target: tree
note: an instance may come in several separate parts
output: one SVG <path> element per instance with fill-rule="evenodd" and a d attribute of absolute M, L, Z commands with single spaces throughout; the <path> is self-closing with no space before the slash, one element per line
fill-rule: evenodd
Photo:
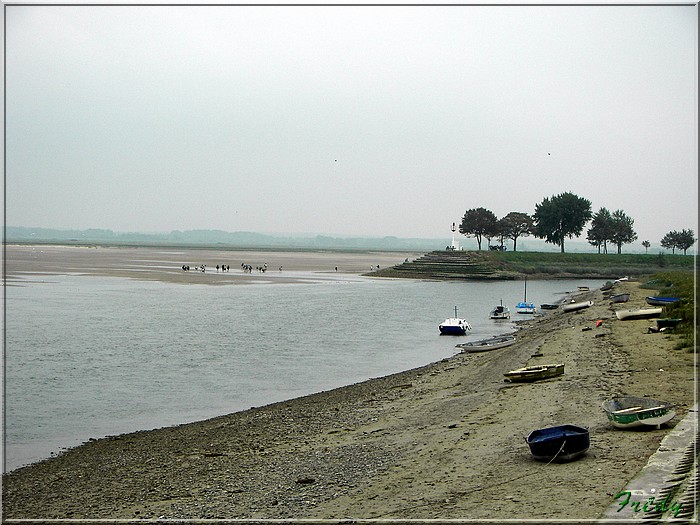
<path fill-rule="evenodd" d="M 613 217 L 607 208 L 602 207 L 592 218 L 591 228 L 587 231 L 587 239 L 591 245 L 598 247 L 598 253 L 601 253 L 601 246 L 603 249 L 603 253 L 607 253 L 607 242 L 611 239 L 612 235 Z"/>
<path fill-rule="evenodd" d="M 676 248 L 683 250 L 684 254 L 687 254 L 687 249 L 691 247 L 696 241 L 693 230 L 689 230 L 683 229 L 681 232 L 675 231 L 668 232 L 661 241 L 661 246 L 667 248 L 672 249 L 672 253 L 675 253 Z"/>
<path fill-rule="evenodd" d="M 677 245 L 678 235 L 679 237 L 679 232 L 675 231 L 670 231 L 661 239 L 660 243 L 662 247 L 669 249 L 675 254 L 675 249 Z"/>
<path fill-rule="evenodd" d="M 504 237 L 513 240 L 513 251 L 517 251 L 517 239 L 521 236 L 525 236 L 530 235 L 533 231 L 534 224 L 531 216 L 525 213 L 519 212 L 511 212 L 498 221 L 499 230 Z"/>
<path fill-rule="evenodd" d="M 645 240 L 641 243 L 644 248 L 645 246 L 645 254 L 648 253 L 648 249 L 651 245 L 649 241 L 647 240 Z"/>
<path fill-rule="evenodd" d="M 621 250 L 622 244 L 627 244 L 633 242 L 637 239 L 637 235 L 633 228 L 634 220 L 626 215 L 622 210 L 616 210 L 612 215 L 612 233 L 610 240 L 617 245 L 617 253 L 621 255 Z"/>
<path fill-rule="evenodd" d="M 497 218 L 493 212 L 482 207 L 479 208 L 467 210 L 464 215 L 459 228 L 460 233 L 466 236 L 474 235 L 478 243 L 478 249 L 481 250 L 482 237 L 494 237 L 497 233 Z"/>
<path fill-rule="evenodd" d="M 568 192 L 558 195 L 544 199 L 536 208 L 534 216 L 535 230 L 535 237 L 544 238 L 546 242 L 561 246 L 561 252 L 565 253 L 565 238 L 579 237 L 586 223 L 590 220 L 592 215 L 591 202 Z"/>

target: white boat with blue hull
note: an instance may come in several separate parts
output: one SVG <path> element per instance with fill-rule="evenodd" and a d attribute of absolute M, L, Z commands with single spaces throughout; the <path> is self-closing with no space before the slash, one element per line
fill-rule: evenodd
<path fill-rule="evenodd" d="M 468 331 L 472 329 L 471 325 L 465 319 L 457 317 L 457 308 L 455 305 L 455 316 L 452 318 L 448 318 L 439 325 L 439 330 L 442 335 L 465 335 Z"/>

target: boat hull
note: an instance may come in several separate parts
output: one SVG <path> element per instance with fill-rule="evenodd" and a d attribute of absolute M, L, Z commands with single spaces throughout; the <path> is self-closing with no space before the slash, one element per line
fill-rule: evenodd
<path fill-rule="evenodd" d="M 674 405 L 666 402 L 650 398 L 628 397 L 616 397 L 612 399 L 604 402 L 602 406 L 607 415 L 609 421 L 615 428 L 626 429 L 647 426 L 659 427 L 674 418 L 676 414 Z"/>
<path fill-rule="evenodd" d="M 466 327 L 453 325 L 439 325 L 439 330 L 442 335 L 465 335 L 467 331 Z"/>
<path fill-rule="evenodd" d="M 630 294 L 626 293 L 622 293 L 624 294 L 620 294 L 614 295 L 610 297 L 610 301 L 613 303 L 624 303 L 628 301 L 630 297 Z"/>
<path fill-rule="evenodd" d="M 516 312 L 520 314 L 534 314 L 536 309 L 534 303 L 526 302 L 521 302 L 516 305 Z"/>
<path fill-rule="evenodd" d="M 664 309 L 660 308 L 645 308 L 625 310 L 618 310 L 615 312 L 618 319 L 621 320 L 625 320 L 642 319 L 656 317 L 660 316 L 663 310 Z"/>
<path fill-rule="evenodd" d="M 679 301 L 679 298 L 667 297 L 646 297 L 645 299 L 648 304 L 654 306 L 666 306 L 674 303 Z"/>
<path fill-rule="evenodd" d="M 585 454 L 588 450 L 590 446 L 590 440 L 589 431 L 585 428 L 572 425 L 562 425 L 533 431 L 527 438 L 527 442 L 531 453 L 534 458 L 541 461 L 554 461 L 563 462 L 573 460 Z"/>
<path fill-rule="evenodd" d="M 564 364 L 546 364 L 536 366 L 526 367 L 510 371 L 504 374 L 507 381 L 514 382 L 531 382 L 556 377 L 563 374 L 565 366 Z"/>
<path fill-rule="evenodd" d="M 483 352 L 505 347 L 509 346 L 515 343 L 516 340 L 514 336 L 504 336 L 500 337 L 497 337 L 471 342 L 460 344 L 456 346 L 461 349 L 462 352 L 467 353 Z"/>
<path fill-rule="evenodd" d="M 582 302 L 570 303 L 562 305 L 561 309 L 565 312 L 571 312 L 581 310 L 589 307 L 593 305 L 593 301 L 584 301 Z"/>

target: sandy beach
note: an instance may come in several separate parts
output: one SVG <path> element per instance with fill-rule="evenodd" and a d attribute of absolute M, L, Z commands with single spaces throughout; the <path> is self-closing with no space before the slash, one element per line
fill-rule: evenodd
<path fill-rule="evenodd" d="M 613 309 L 643 306 L 648 290 L 640 290 L 638 281 L 617 283 L 615 293 L 630 292 L 631 298 L 627 304 L 611 305 L 599 289 L 579 295 L 595 302 L 591 307 L 573 314 L 555 310 L 520 325 L 516 345 L 483 353 L 461 354 L 425 367 L 329 391 L 190 424 L 93 440 L 51 459 L 15 471 L 3 477 L 3 519 L 287 519 L 431 519 L 554 520 L 599 518 L 619 491 L 644 466 L 661 441 L 694 404 L 694 354 L 674 349 L 674 336 L 649 332 L 650 320 L 618 321 Z M 677 404 L 677 417 L 661 428 L 626 432 L 610 427 L 600 403 L 616 394 L 654 397 Z M 571 463 L 542 463 L 531 458 L 524 438 L 534 429 L 567 423 L 589 428 L 592 446 L 584 457 Z M 143 278 L 143 272 L 108 248 L 63 248 L 73 254 L 71 270 Z M 61 248 L 26 246 L 8 256 L 8 277 L 13 278 L 29 273 L 63 271 L 46 263 L 51 256 L 31 253 Z M 503 374 L 513 368 L 544 363 L 565 363 L 564 376 L 529 384 L 505 383 Z M 288 254 L 289 260 L 273 259 L 272 254 L 244 252 L 247 261 L 297 270 L 336 271 L 307 254 Z M 337 263 L 344 271 L 362 273 L 372 265 L 399 264 L 407 254 L 346 254 Z M 167 280 L 200 278 L 181 271 L 181 254 L 153 250 L 146 265 L 162 260 L 165 267 L 146 277 Z M 227 253 L 202 251 L 196 264 L 214 264 Z M 98 264 L 86 262 L 80 250 L 91 250 L 91 256 L 106 257 Z M 230 256 L 231 279 L 238 259 Z"/>

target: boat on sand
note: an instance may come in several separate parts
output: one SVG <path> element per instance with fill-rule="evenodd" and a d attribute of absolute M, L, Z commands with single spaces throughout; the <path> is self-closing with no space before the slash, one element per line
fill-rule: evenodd
<path fill-rule="evenodd" d="M 509 346 L 515 343 L 515 336 L 509 335 L 503 335 L 471 342 L 463 343 L 456 345 L 457 348 L 460 348 L 463 353 L 471 353 L 488 351 Z"/>
<path fill-rule="evenodd" d="M 530 433 L 526 439 L 532 455 L 535 459 L 543 461 L 557 461 L 561 462 L 570 461 L 579 457 L 586 453 L 590 446 L 590 437 L 587 429 L 573 425 L 560 425 L 536 430 Z"/>
<path fill-rule="evenodd" d="M 561 308 L 564 312 L 571 312 L 581 310 L 589 307 L 593 305 L 593 301 L 584 301 L 568 303 L 562 305 Z"/>
<path fill-rule="evenodd" d="M 617 310 L 615 313 L 619 320 L 625 320 L 642 319 L 656 317 L 660 316 L 664 308 L 659 307 L 657 308 L 643 308 L 633 309 Z"/>
<path fill-rule="evenodd" d="M 635 397 L 628 396 L 624 397 L 615 397 L 602 403 L 602 406 L 607 415 L 608 419 L 614 427 L 623 429 L 647 426 L 652 426 L 659 428 L 661 424 L 666 423 L 675 417 L 675 406 L 667 402 L 645 397 Z"/>
<path fill-rule="evenodd" d="M 530 382 L 555 377 L 563 374 L 565 366 L 564 364 L 544 364 L 542 365 L 538 365 L 520 368 L 504 373 L 506 380 L 512 382 Z"/>

